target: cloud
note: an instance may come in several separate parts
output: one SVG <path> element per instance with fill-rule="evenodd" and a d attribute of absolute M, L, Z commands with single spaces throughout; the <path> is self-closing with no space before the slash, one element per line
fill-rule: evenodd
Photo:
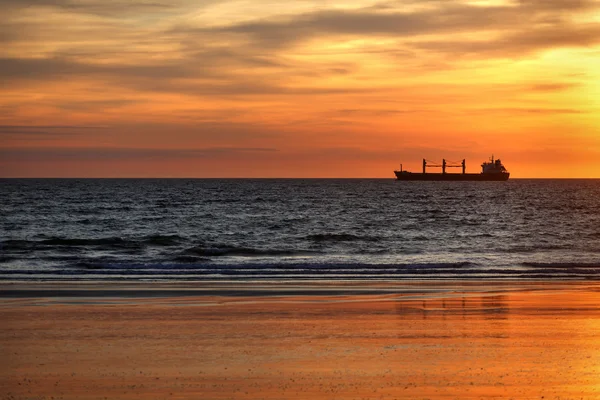
<path fill-rule="evenodd" d="M 584 11 L 591 10 L 598 7 L 598 2 L 595 0 L 519 0 L 514 3 L 518 5 L 523 9 L 530 12 L 541 11 Z"/>
<path fill-rule="evenodd" d="M 556 1 L 523 1 L 519 3 L 499 6 L 478 6 L 455 2 L 436 2 L 434 7 L 411 11 L 388 7 L 383 12 L 370 7 L 354 10 L 324 10 L 298 15 L 244 22 L 227 26 L 206 28 L 178 28 L 173 32 L 196 34 L 210 32 L 242 35 L 254 39 L 257 48 L 270 49 L 281 49 L 314 39 L 325 40 L 338 40 L 342 37 L 379 37 L 383 36 L 406 39 L 429 35 L 442 34 L 452 37 L 475 32 L 496 33 L 495 40 L 478 42 L 466 40 L 448 42 L 453 51 L 458 51 L 462 49 L 467 51 L 482 50 L 489 44 L 506 47 L 511 43 L 514 48 L 533 49 L 560 46 L 583 46 L 598 42 L 598 29 L 600 25 L 596 23 L 585 26 L 574 25 L 565 20 L 563 11 L 579 12 L 598 7 L 598 3 L 591 1 Z M 442 41 L 431 41 L 429 47 L 435 44 L 441 47 Z M 420 48 L 428 48 L 426 42 Z"/>
<path fill-rule="evenodd" d="M 17 9 L 31 7 L 51 7 L 70 12 L 103 16 L 120 17 L 127 15 L 143 13 L 164 13 L 179 8 L 183 3 L 177 0 L 168 1 L 148 1 L 108 0 L 88 0 L 84 1 L 76 0 L 0 0 L 0 9 Z"/>
<path fill-rule="evenodd" d="M 568 47 L 583 47 L 595 45 L 600 43 L 600 24 L 593 24 L 577 25 L 569 23 L 562 23 L 555 26 L 538 28 L 528 28 L 521 31 L 508 33 L 500 36 L 486 39 L 468 40 L 427 40 L 412 42 L 409 46 L 415 49 L 447 54 L 457 58 L 469 57 L 486 58 L 504 58 L 521 57 L 541 50 Z"/>
<path fill-rule="evenodd" d="M 141 148 L 109 147 L 89 147 L 79 148 L 57 147 L 14 147 L 12 148 L 0 148 L 0 157 L 7 161 L 32 160 L 39 162 L 53 161 L 80 160 L 90 161 L 97 160 L 111 161 L 122 160 L 132 161 L 153 160 L 170 160 L 186 158 L 202 158 L 223 157 L 248 153 L 269 153 L 278 151 L 273 148 L 231 147 L 219 147 L 188 149 L 163 149 Z"/>
<path fill-rule="evenodd" d="M 138 64 L 134 65 L 104 64 L 97 64 L 61 57 L 51 58 L 0 58 L 0 77 L 10 81 L 21 79 L 30 80 L 67 79 L 80 76 L 121 77 L 126 79 L 167 77 L 173 79 L 179 78 L 194 77 L 198 75 L 198 70 L 175 64 Z"/>
<path fill-rule="evenodd" d="M 514 107 L 512 108 L 495 108 L 479 109 L 469 110 L 466 114 L 504 114 L 516 116 L 521 115 L 546 115 L 569 114 L 580 114 L 585 112 L 582 110 L 571 108 L 520 108 Z"/>
<path fill-rule="evenodd" d="M 342 109 L 334 110 L 333 113 L 335 115 L 347 116 L 348 115 L 356 115 L 373 117 L 374 116 L 378 117 L 385 116 L 414 113 L 421 112 L 426 112 L 426 110 L 400 109 L 393 109 L 371 108 L 357 108 L 355 109 Z"/>
<path fill-rule="evenodd" d="M 0 125 L 0 133 L 6 130 L 15 130 L 26 131 L 32 129 L 70 129 L 68 130 L 77 129 L 77 130 L 84 129 L 108 129 L 104 126 L 84 126 L 62 125 Z"/>
<path fill-rule="evenodd" d="M 124 99 L 91 100 L 75 100 L 67 100 L 55 102 L 56 107 L 63 110 L 78 111 L 82 111 L 84 112 L 91 109 L 96 110 L 99 112 L 103 110 L 115 110 L 126 106 L 144 103 L 144 100 Z"/>
<path fill-rule="evenodd" d="M 0 138 L 4 138 L 6 140 L 45 140 L 76 136 L 95 131 L 107 129 L 107 127 L 95 126 L 76 126 L 54 125 L 0 125 Z"/>
<path fill-rule="evenodd" d="M 460 1 L 390 2 L 351 10 L 319 8 L 313 12 L 274 17 L 249 16 L 245 21 L 210 26 L 182 16 L 214 3 L 210 1 L 197 5 L 187 2 L 157 2 L 38 0 L 27 3 L 30 7 L 51 7 L 68 16 L 67 20 L 35 17 L 6 19 L 0 38 L 5 41 L 6 55 L 0 59 L 0 77 L 9 88 L 18 88 L 27 83 L 91 80 L 119 89 L 147 92 L 172 93 L 195 96 L 245 96 L 368 93 L 378 89 L 364 85 L 349 86 L 346 82 L 333 85 L 322 78 L 336 77 L 352 79 L 371 63 L 384 63 L 406 73 L 427 73 L 450 68 L 454 62 L 468 57 L 484 59 L 526 56 L 541 50 L 559 47 L 591 46 L 600 42 L 600 23 L 572 23 L 569 16 L 598 7 L 598 2 L 579 0 L 531 0 L 492 6 L 475 6 Z M 305 47 L 306 57 L 294 56 L 295 47 L 317 41 L 322 44 L 335 44 L 358 38 L 364 43 L 359 47 L 342 47 L 335 52 L 324 49 L 321 54 Z M 124 17 L 130 13 L 142 13 L 161 9 L 161 24 L 152 24 Z M 71 12 L 99 14 L 97 19 L 71 17 Z M 3 0 L 3 6 L 21 7 L 23 2 Z M 382 45 L 368 44 L 382 38 L 389 41 Z M 12 13 L 17 16 L 26 12 L 20 9 Z M 27 52 L 19 49 L 39 49 Z"/>
<path fill-rule="evenodd" d="M 216 61 L 208 54 L 202 67 L 192 62 L 149 65 L 140 64 L 134 65 L 107 65 L 86 63 L 64 58 L 21 59 L 15 58 L 0 58 L 0 78 L 6 81 L 9 87 L 18 87 L 22 81 L 69 81 L 75 79 L 90 78 L 103 79 L 118 87 L 151 92 L 188 94 L 193 96 L 274 95 L 340 94 L 367 92 L 367 88 L 331 87 L 322 87 L 318 85 L 298 87 L 287 86 L 283 80 L 275 80 L 263 75 L 254 78 L 241 74 L 220 70 Z M 90 104 L 97 106 L 116 106 L 135 101 L 112 99 L 100 102 L 104 104 Z M 273 66 L 265 61 L 263 66 Z"/>
<path fill-rule="evenodd" d="M 566 90 L 579 86 L 579 85 L 575 83 L 565 82 L 558 82 L 554 83 L 540 83 L 531 85 L 525 88 L 528 90 L 536 92 L 554 92 Z"/>
<path fill-rule="evenodd" d="M 388 36 L 403 37 L 435 33 L 454 32 L 458 29 L 488 29 L 500 26 L 505 26 L 509 16 L 516 16 L 509 7 L 491 7 L 485 8 L 449 3 L 449 5 L 431 10 L 412 12 L 375 12 L 371 8 L 355 10 L 327 10 L 276 19 L 251 21 L 228 26 L 207 28 L 177 28 L 174 32 L 195 34 L 208 32 L 238 34 L 250 37 L 259 43 L 261 47 L 276 49 L 312 39 L 338 35 L 373 36 Z"/>

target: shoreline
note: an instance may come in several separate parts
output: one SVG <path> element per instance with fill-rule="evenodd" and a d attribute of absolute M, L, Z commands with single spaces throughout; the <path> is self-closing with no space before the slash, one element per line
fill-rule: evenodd
<path fill-rule="evenodd" d="M 460 281 L 434 280 L 387 282 L 341 282 L 255 283 L 210 283 L 204 282 L 188 283 L 110 282 L 36 282 L 0 284 L 0 308 L 7 303 L 14 305 L 20 300 L 34 300 L 41 305 L 45 300 L 53 304 L 79 302 L 84 301 L 89 304 L 108 301 L 129 303 L 161 300 L 166 303 L 170 301 L 180 301 L 201 302 L 205 299 L 219 298 L 223 301 L 259 298 L 269 299 L 299 299 L 324 301 L 328 298 L 352 297 L 354 302 L 363 299 L 383 299 L 397 301 L 423 299 L 467 297 L 528 292 L 569 291 L 585 291 L 600 292 L 600 282 L 590 281 L 522 281 L 512 280 L 480 281 L 464 280 Z"/>

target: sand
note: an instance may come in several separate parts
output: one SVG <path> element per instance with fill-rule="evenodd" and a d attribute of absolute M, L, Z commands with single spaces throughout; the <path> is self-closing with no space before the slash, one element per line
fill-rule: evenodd
<path fill-rule="evenodd" d="M 172 285 L 0 285 L 0 398 L 5 399 L 377 399 L 502 399 L 600 399 L 600 285 L 587 282 L 543 283 L 454 282 L 450 283 L 425 282 L 406 284 L 366 285 L 288 285 L 284 286 Z"/>

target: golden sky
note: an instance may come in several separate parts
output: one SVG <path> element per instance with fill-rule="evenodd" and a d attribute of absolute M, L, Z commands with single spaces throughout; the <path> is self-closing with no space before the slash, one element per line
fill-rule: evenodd
<path fill-rule="evenodd" d="M 0 176 L 153 177 L 391 177 L 401 162 L 408 170 L 419 171 L 421 158 L 458 160 L 466 158 L 469 172 L 479 172 L 479 164 L 493 154 L 501 159 L 514 177 L 600 177 L 600 1 L 590 0 L 463 0 L 354 1 L 188 0 L 0 0 Z"/>

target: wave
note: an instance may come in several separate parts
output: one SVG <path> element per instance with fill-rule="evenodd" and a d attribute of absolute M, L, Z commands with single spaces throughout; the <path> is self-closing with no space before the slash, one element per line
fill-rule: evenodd
<path fill-rule="evenodd" d="M 569 250 L 573 248 L 573 245 L 563 244 L 542 244 L 538 243 L 536 244 L 531 244 L 515 245 L 504 248 L 496 248 L 495 251 L 506 253 L 533 253 L 542 251 L 563 250 Z"/>
<path fill-rule="evenodd" d="M 34 242 L 28 241 L 26 240 L 10 239 L 8 240 L 0 241 L 0 250 L 5 251 L 11 251 L 28 250 L 32 247 Z"/>
<path fill-rule="evenodd" d="M 351 273 L 375 274 L 406 271 L 412 273 L 435 273 L 441 271 L 453 271 L 468 270 L 472 272 L 479 270 L 486 271 L 475 264 L 467 262 L 447 263 L 411 263 L 397 264 L 393 263 L 385 264 L 309 262 L 279 263 L 215 263 L 209 258 L 196 257 L 184 260 L 189 261 L 196 260 L 196 264 L 169 262 L 137 262 L 133 260 L 113 260 L 109 258 L 85 259 L 72 262 L 64 266 L 56 266 L 42 270 L 37 269 L 32 271 L 61 271 L 77 269 L 100 269 L 120 271 L 137 270 L 159 270 L 190 269 L 214 271 L 236 271 L 274 273 L 281 271 L 304 273 L 342 273 L 346 272 Z M 5 273 L 17 271 L 13 270 Z"/>
<path fill-rule="evenodd" d="M 126 239 L 121 237 L 81 238 L 52 237 L 40 240 L 29 240 L 11 239 L 0 242 L 0 250 L 9 251 L 13 251 L 43 249 L 54 247 L 66 248 L 71 247 L 99 247 L 123 249 L 133 249 L 140 248 L 144 246 L 172 246 L 179 245 L 186 239 L 178 235 L 164 235 L 156 234 L 137 238 Z"/>
<path fill-rule="evenodd" d="M 75 238 L 70 238 L 54 237 L 52 238 L 43 240 L 33 243 L 49 246 L 63 246 L 68 247 L 95 246 L 128 247 L 137 243 L 129 241 L 119 237 L 113 237 L 89 239 Z"/>
<path fill-rule="evenodd" d="M 318 242 L 337 242 L 360 241 L 376 241 L 381 239 L 376 237 L 366 236 L 359 236 L 352 234 L 341 233 L 343 234 L 314 234 L 306 236 L 306 239 L 311 241 Z"/>
<path fill-rule="evenodd" d="M 314 254 L 314 252 L 306 250 L 274 249 L 265 249 L 246 247 L 241 247 L 225 245 L 209 246 L 208 247 L 200 245 L 186 249 L 182 253 L 182 255 L 203 256 L 215 257 L 222 256 L 289 256 Z"/>
<path fill-rule="evenodd" d="M 172 246 L 177 245 L 185 241 L 185 238 L 178 235 L 163 235 L 158 234 L 146 236 L 142 238 L 142 242 L 148 245 L 161 246 Z"/>
<path fill-rule="evenodd" d="M 171 260 L 174 262 L 179 263 L 195 263 L 210 262 L 212 258 L 189 255 L 178 255 L 174 256 Z"/>
<path fill-rule="evenodd" d="M 64 272 L 68 274 L 78 273 L 78 270 L 90 270 L 103 271 L 104 273 L 117 274 L 145 273 L 148 271 L 160 271 L 163 273 L 178 270 L 192 270 L 197 272 L 210 269 L 204 261 L 211 261 L 208 259 L 198 259 L 196 264 L 174 263 L 141 263 L 133 261 L 129 262 L 124 262 L 85 260 L 69 264 L 67 268 L 57 268 L 45 270 L 45 273 L 56 273 Z"/>
<path fill-rule="evenodd" d="M 327 272 L 328 271 L 361 271 L 365 273 L 376 273 L 379 271 L 402 271 L 400 270 L 413 271 L 458 270 L 460 269 L 476 267 L 477 264 L 467 262 L 445 263 L 381 263 L 377 264 L 371 263 L 346 263 L 324 262 L 292 262 L 288 263 L 243 263 L 238 264 L 228 263 L 211 264 L 210 268 L 219 269 L 267 270 L 272 271 L 282 270 Z"/>
<path fill-rule="evenodd" d="M 537 268 L 543 268 L 566 269 L 596 269 L 600 270 L 600 261 L 595 262 L 534 262 L 524 262 L 519 265 L 524 267 Z"/>

